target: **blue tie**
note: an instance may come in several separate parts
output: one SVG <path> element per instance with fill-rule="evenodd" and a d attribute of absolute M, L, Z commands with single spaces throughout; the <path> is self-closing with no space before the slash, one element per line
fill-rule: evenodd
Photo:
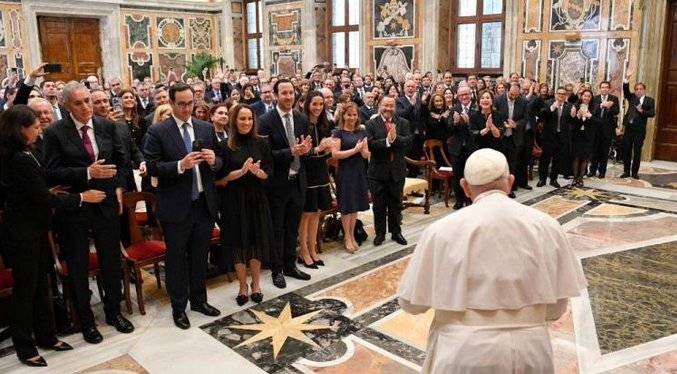
<path fill-rule="evenodd" d="M 185 148 L 187 153 L 192 152 L 192 141 L 190 135 L 188 131 L 189 124 L 185 122 L 182 126 L 183 130 L 183 139 Z M 189 170 L 192 174 L 192 191 L 191 195 L 193 202 L 199 198 L 199 194 L 197 176 L 195 170 Z M 194 167 L 198 167 L 197 165 Z"/>

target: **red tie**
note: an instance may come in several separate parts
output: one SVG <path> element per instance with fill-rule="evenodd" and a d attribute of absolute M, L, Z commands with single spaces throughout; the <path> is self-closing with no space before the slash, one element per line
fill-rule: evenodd
<path fill-rule="evenodd" d="M 81 128 L 82 134 L 83 145 L 92 163 L 95 161 L 95 154 L 91 140 L 88 134 L 88 132 L 89 126 L 86 125 Z"/>

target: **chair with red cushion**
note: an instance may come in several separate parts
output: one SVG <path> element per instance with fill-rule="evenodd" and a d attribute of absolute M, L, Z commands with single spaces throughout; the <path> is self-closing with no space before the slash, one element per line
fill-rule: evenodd
<path fill-rule="evenodd" d="M 426 159 L 435 162 L 435 166 L 429 169 L 430 175 L 429 175 L 431 182 L 437 180 L 442 181 L 445 206 L 449 207 L 448 200 L 449 202 L 451 181 L 454 172 L 439 170 L 440 165 L 441 166 L 451 167 L 451 164 L 447 158 L 442 141 L 435 139 L 429 139 L 424 141 L 424 152 Z M 436 160 L 436 155 L 441 155 L 442 160 Z"/>
<path fill-rule="evenodd" d="M 142 267 L 153 264 L 158 289 L 162 289 L 159 263 L 165 260 L 166 248 L 159 223 L 154 215 L 155 198 L 153 194 L 145 192 L 126 192 L 123 197 L 123 206 L 127 213 L 130 237 L 130 245 L 125 248 L 121 245 L 123 272 L 124 295 L 128 313 L 132 314 L 132 308 L 130 290 L 131 279 L 130 272 L 134 272 L 137 298 L 140 313 L 145 316 L 145 306 L 143 294 L 143 276 L 141 272 Z M 151 234 L 150 240 L 144 238 L 139 221 L 141 216 L 143 216 Z M 137 204 L 142 201 L 146 204 L 146 212 L 142 215 L 136 213 Z"/>

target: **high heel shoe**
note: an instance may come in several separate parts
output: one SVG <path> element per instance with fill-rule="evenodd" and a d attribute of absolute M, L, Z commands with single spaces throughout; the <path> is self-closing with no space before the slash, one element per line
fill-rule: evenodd
<path fill-rule="evenodd" d="M 323 260 L 316 260 L 318 261 L 314 261 L 314 265 L 319 266 L 325 266 L 325 262 L 324 264 Z"/>
<path fill-rule="evenodd" d="M 55 351 L 64 351 L 73 350 L 73 347 L 68 344 L 68 343 L 61 341 L 56 341 L 58 342 L 53 345 L 38 345 L 40 348 L 47 349 Z"/>
<path fill-rule="evenodd" d="M 302 265 L 306 268 L 314 269 L 318 269 L 317 265 L 314 262 L 309 265 L 305 263 L 305 262 L 301 257 L 297 257 L 297 263 Z"/>
<path fill-rule="evenodd" d="M 47 363 L 43 357 L 41 356 L 36 356 L 36 357 L 29 359 L 20 359 L 21 362 L 26 365 L 30 367 L 47 367 Z"/>
<path fill-rule="evenodd" d="M 246 295 L 239 294 L 236 298 L 236 301 L 239 307 L 247 303 L 249 299 L 250 298 Z"/>

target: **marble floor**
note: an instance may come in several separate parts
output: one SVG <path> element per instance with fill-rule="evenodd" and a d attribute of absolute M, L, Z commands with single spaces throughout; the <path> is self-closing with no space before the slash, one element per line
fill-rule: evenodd
<path fill-rule="evenodd" d="M 400 246 L 389 240 L 378 248 L 366 242 L 354 256 L 342 251 L 337 243 L 324 243 L 322 257 L 328 265 L 318 270 L 310 270 L 311 282 L 289 280 L 285 290 L 274 288 L 267 271 L 262 279 L 265 302 L 238 307 L 234 300 L 239 285 L 219 275 L 208 282 L 210 302 L 222 311 L 220 318 L 209 318 L 189 311 L 193 328 L 185 331 L 173 327 L 166 290 L 156 288 L 151 272 L 145 275 L 146 315 L 141 316 L 136 305 L 130 318 L 136 326 L 134 334 L 122 335 L 103 323 L 101 303 L 93 299 L 99 327 L 105 339 L 100 345 L 88 345 L 78 333 L 63 338 L 77 349 L 67 353 L 42 352 L 50 365 L 44 372 L 57 373 L 380 373 L 417 373 L 424 361 L 427 335 L 432 313 L 416 316 L 409 315 L 398 307 L 395 294 L 400 277 L 407 265 L 421 231 L 436 219 L 453 212 L 442 203 L 436 203 L 428 216 L 419 207 L 405 210 L 403 227 L 410 246 Z M 677 373 L 677 164 L 662 162 L 644 163 L 637 180 L 615 178 L 621 171 L 617 165 L 608 170 L 606 179 L 588 178 L 583 189 L 557 189 L 546 187 L 518 191 L 518 200 L 552 216 L 562 224 L 582 263 L 589 285 L 585 295 L 571 300 L 567 313 L 549 326 L 557 373 Z M 37 371 L 18 364 L 9 339 L 0 344 L 0 373 L 19 373 Z M 372 216 L 367 213 L 359 215 L 373 239 Z"/>

